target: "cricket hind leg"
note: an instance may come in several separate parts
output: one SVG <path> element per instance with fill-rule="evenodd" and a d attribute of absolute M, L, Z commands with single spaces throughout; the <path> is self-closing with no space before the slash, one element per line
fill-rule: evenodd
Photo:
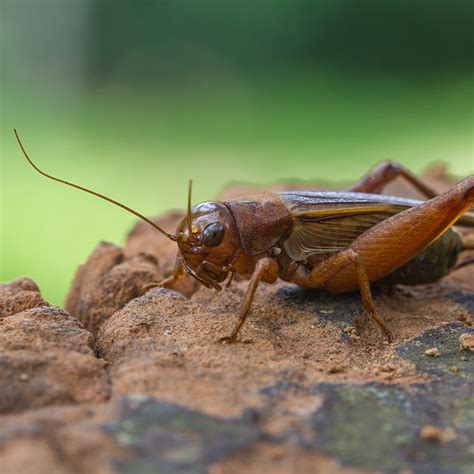
<path fill-rule="evenodd" d="M 393 342 L 393 336 L 391 331 L 380 314 L 375 307 L 372 296 L 369 279 L 362 260 L 356 252 L 350 249 L 347 249 L 342 251 L 330 258 L 320 263 L 310 271 L 301 266 L 299 266 L 290 281 L 304 287 L 321 288 L 340 272 L 351 266 L 355 267 L 357 278 L 357 282 L 364 308 L 363 314 L 368 316 L 377 323 L 387 339 L 389 343 Z"/>
<path fill-rule="evenodd" d="M 380 315 L 375 310 L 370 292 L 370 282 L 376 282 L 398 269 L 429 246 L 433 242 L 442 236 L 474 203 L 474 176 L 469 176 L 441 195 L 399 213 L 382 221 L 363 233 L 352 242 L 349 247 L 315 266 L 311 271 L 300 265 L 291 276 L 291 281 L 301 286 L 317 288 L 323 287 L 334 293 L 342 293 L 360 289 L 366 312 L 377 322 L 390 341 L 392 338 L 390 332 Z"/>
<path fill-rule="evenodd" d="M 355 192 L 359 192 L 380 194 L 386 185 L 398 177 L 402 177 L 424 195 L 429 198 L 435 197 L 438 194 L 434 190 L 407 168 L 398 163 L 390 161 L 383 161 L 370 170 L 368 174 L 362 178 L 359 182 L 352 186 L 348 191 Z"/>
<path fill-rule="evenodd" d="M 354 251 L 358 256 L 370 282 L 377 282 L 400 268 L 442 236 L 470 207 L 474 201 L 474 176 L 469 176 L 443 194 L 397 214 L 377 224 L 356 238 L 344 252 Z M 325 287 L 330 291 L 336 293 L 347 292 L 361 287 L 360 280 L 360 271 L 356 273 L 355 268 L 348 266 L 333 272 L 323 282 Z M 433 259 L 432 265 L 436 268 L 439 263 L 437 259 Z M 313 282 L 318 283 L 317 275 L 313 275 L 312 271 Z"/>
<path fill-rule="evenodd" d="M 274 282 L 278 277 L 278 265 L 276 261 L 270 258 L 263 258 L 257 262 L 254 272 L 252 275 L 244 300 L 240 309 L 239 317 L 230 335 L 225 337 L 221 337 L 217 342 L 233 343 L 237 341 L 237 336 L 249 313 L 254 297 L 257 288 L 260 282 L 263 279 L 268 282 Z"/>

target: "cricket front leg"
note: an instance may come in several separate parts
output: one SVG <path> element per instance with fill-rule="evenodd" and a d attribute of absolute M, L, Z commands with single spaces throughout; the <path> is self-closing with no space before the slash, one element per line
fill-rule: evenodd
<path fill-rule="evenodd" d="M 393 342 L 393 337 L 389 328 L 382 317 L 375 308 L 371 292 L 369 279 L 362 260 L 356 252 L 350 249 L 342 251 L 330 258 L 320 263 L 310 271 L 300 265 L 292 276 L 291 281 L 301 286 L 317 288 L 325 287 L 331 280 L 348 267 L 355 268 L 357 286 L 358 286 L 364 307 L 364 314 L 370 316 L 378 325 L 385 335 L 389 343 Z"/>
<path fill-rule="evenodd" d="M 183 278 L 186 274 L 185 269 L 179 258 L 177 258 L 174 269 L 172 275 L 165 279 L 160 282 L 151 282 L 143 285 L 142 289 L 142 295 L 146 293 L 150 290 L 157 287 L 165 288 L 169 288 Z"/>
<path fill-rule="evenodd" d="M 244 300 L 240 309 L 239 318 L 230 335 L 219 339 L 218 342 L 232 343 L 236 341 L 237 336 L 247 317 L 251 307 L 257 287 L 262 279 L 272 284 L 278 277 L 278 264 L 274 259 L 268 258 L 263 258 L 257 262 L 254 272 L 252 275 Z"/>
<path fill-rule="evenodd" d="M 356 192 L 373 193 L 378 194 L 382 192 L 383 188 L 397 177 L 401 177 L 411 184 L 424 195 L 429 198 L 435 197 L 437 194 L 434 190 L 407 168 L 397 162 L 385 161 L 375 166 L 366 176 L 365 176 L 357 183 L 350 188 L 349 191 Z"/>

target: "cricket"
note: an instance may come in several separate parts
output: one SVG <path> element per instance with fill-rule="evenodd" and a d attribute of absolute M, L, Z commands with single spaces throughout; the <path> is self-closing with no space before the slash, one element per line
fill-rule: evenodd
<path fill-rule="evenodd" d="M 173 274 L 163 281 L 147 286 L 147 290 L 159 286 L 168 288 L 188 274 L 205 286 L 220 291 L 223 285 L 229 287 L 235 274 L 250 280 L 236 323 L 229 335 L 218 340 L 227 343 L 235 343 L 249 313 L 259 282 L 273 283 L 278 279 L 307 288 L 324 289 L 336 294 L 359 291 L 363 304 L 363 316 L 373 318 L 389 342 L 393 342 L 392 333 L 374 304 L 370 287 L 376 285 L 412 285 L 436 282 L 454 270 L 474 261 L 470 259 L 457 263 L 463 251 L 474 250 L 473 236 L 460 234 L 454 226 L 474 227 L 474 214 L 470 213 L 474 202 L 474 176 L 470 175 L 440 195 L 403 165 L 392 162 L 381 162 L 356 184 L 344 192 L 266 192 L 233 200 L 205 202 L 192 207 L 190 180 L 186 214 L 174 233 L 168 232 L 140 213 L 121 203 L 94 191 L 46 173 L 36 166 L 27 153 L 16 130 L 13 132 L 26 159 L 33 168 L 45 177 L 91 194 L 119 206 L 146 222 L 169 239 L 177 243 L 178 255 Z M 426 197 L 425 201 L 382 195 L 383 187 L 398 177 L 405 179 Z"/>

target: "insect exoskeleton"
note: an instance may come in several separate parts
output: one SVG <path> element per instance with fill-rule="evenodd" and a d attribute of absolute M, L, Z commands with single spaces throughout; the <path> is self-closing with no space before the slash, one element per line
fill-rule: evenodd
<path fill-rule="evenodd" d="M 376 167 L 364 178 L 347 192 L 297 192 L 267 193 L 221 202 L 206 202 L 191 209 L 191 181 L 189 186 L 187 213 L 173 235 L 140 213 L 117 201 L 86 188 L 52 176 L 42 171 L 31 161 L 15 131 L 19 145 L 25 157 L 34 169 L 48 178 L 94 195 L 126 210 L 146 222 L 178 245 L 179 255 L 173 274 L 163 282 L 145 286 L 170 287 L 185 275 L 190 274 L 202 284 L 219 290 L 226 279 L 229 287 L 235 273 L 251 279 L 237 321 L 229 337 L 220 340 L 234 342 L 249 312 L 258 284 L 262 281 L 273 283 L 278 278 L 309 288 L 325 288 L 336 294 L 360 289 L 365 312 L 377 323 L 389 341 L 394 340 L 391 332 L 375 308 L 370 289 L 371 284 L 415 284 L 436 281 L 452 270 L 474 262 L 469 259 L 455 267 L 459 253 L 464 250 L 474 250 L 474 240 L 458 235 L 452 228 L 453 224 L 474 227 L 474 216 L 468 212 L 474 202 L 474 177 L 470 176 L 440 195 L 402 165 L 385 162 Z M 429 199 L 424 202 L 379 194 L 385 184 L 397 177 L 402 177 Z"/>

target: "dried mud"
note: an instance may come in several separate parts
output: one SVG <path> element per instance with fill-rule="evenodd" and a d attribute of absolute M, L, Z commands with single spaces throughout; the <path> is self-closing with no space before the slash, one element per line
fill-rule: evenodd
<path fill-rule="evenodd" d="M 176 246 L 141 221 L 131 230 L 124 248 L 101 242 L 76 273 L 64 310 L 48 305 L 31 279 L 20 279 L 0 286 L 0 473 L 104 473 L 121 472 L 232 473 L 236 472 L 355 473 L 378 472 L 465 473 L 473 466 L 474 416 L 474 356 L 468 343 L 473 338 L 474 294 L 472 267 L 465 267 L 436 284 L 375 291 L 375 303 L 394 333 L 395 343 L 389 346 L 372 322 L 360 317 L 362 307 L 358 295 L 333 296 L 323 292 L 305 290 L 283 282 L 261 286 L 238 344 L 224 345 L 215 341 L 230 332 L 248 282 L 237 279 L 231 288 L 219 293 L 200 287 L 190 278 L 172 290 L 156 288 L 145 293 L 146 285 L 161 280 L 173 271 Z M 427 179 L 440 191 L 450 184 L 442 168 L 433 169 Z M 173 230 L 183 214 L 172 213 L 155 219 L 163 227 Z M 416 197 L 410 189 L 397 181 L 388 192 Z M 225 189 L 228 198 L 255 188 L 238 186 Z M 439 350 L 436 358 L 425 354 L 432 348 Z M 296 185 L 276 185 L 271 189 L 289 189 Z M 428 430 L 440 436 L 426 436 Z"/>

